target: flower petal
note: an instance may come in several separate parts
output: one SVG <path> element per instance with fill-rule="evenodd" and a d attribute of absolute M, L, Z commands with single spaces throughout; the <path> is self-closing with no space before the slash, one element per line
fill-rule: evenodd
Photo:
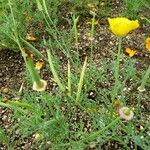
<path fill-rule="evenodd" d="M 123 17 L 119 17 L 117 18 L 108 18 L 108 23 L 109 21 L 110 28 L 113 33 L 118 36 L 124 36 L 130 32 L 131 31 L 139 27 L 139 23 L 138 20 L 133 21 Z"/>
<path fill-rule="evenodd" d="M 126 48 L 125 50 L 127 54 L 128 52 L 129 56 L 129 57 L 133 57 L 137 52 L 136 50 L 131 50 L 130 48 Z"/>

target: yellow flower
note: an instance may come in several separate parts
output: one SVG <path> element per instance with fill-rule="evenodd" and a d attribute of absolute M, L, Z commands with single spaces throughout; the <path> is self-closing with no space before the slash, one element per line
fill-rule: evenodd
<path fill-rule="evenodd" d="M 36 133 L 35 136 L 35 140 L 39 140 L 41 137 L 42 136 L 38 133 Z"/>
<path fill-rule="evenodd" d="M 1 93 L 6 94 L 10 91 L 9 90 L 8 88 L 1 88 Z"/>
<path fill-rule="evenodd" d="M 150 50 L 150 37 L 146 39 L 146 47 L 148 50 L 149 52 Z"/>
<path fill-rule="evenodd" d="M 41 61 L 37 61 L 39 62 L 36 62 L 35 68 L 38 70 L 40 70 L 42 68 L 43 64 L 43 62 Z"/>
<path fill-rule="evenodd" d="M 88 7 L 93 8 L 95 8 L 97 6 L 93 3 L 88 3 Z"/>
<path fill-rule="evenodd" d="M 27 40 L 31 41 L 35 41 L 36 39 L 34 36 L 30 35 L 27 34 L 27 38 L 26 36 Z"/>
<path fill-rule="evenodd" d="M 4 103 L 8 101 L 8 99 L 6 98 L 2 98 L 1 101 L 4 102 Z"/>
<path fill-rule="evenodd" d="M 108 18 L 108 23 L 109 21 L 110 28 L 113 33 L 118 36 L 124 36 L 130 32 L 131 31 L 138 28 L 139 27 L 139 23 L 138 20 L 133 21 L 123 17 L 120 17 L 116 18 Z"/>
<path fill-rule="evenodd" d="M 125 52 L 126 51 L 127 54 L 128 52 L 129 56 L 129 57 L 133 57 L 136 53 L 137 54 L 136 50 L 131 50 L 130 48 L 126 48 Z"/>

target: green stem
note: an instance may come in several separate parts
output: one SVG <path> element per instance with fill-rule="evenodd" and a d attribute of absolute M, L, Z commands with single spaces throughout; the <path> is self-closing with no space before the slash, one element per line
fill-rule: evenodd
<path fill-rule="evenodd" d="M 118 37 L 118 48 L 117 59 L 115 63 L 115 75 L 114 73 L 115 77 L 115 85 L 112 97 L 112 101 L 114 101 L 115 97 L 116 96 L 118 92 L 119 80 L 119 66 L 120 64 L 121 50 L 122 38 L 120 37 Z"/>
<path fill-rule="evenodd" d="M 83 84 L 83 80 L 85 75 L 85 72 L 87 64 L 87 57 L 86 57 L 83 65 L 81 73 L 79 82 L 78 87 L 78 89 L 76 95 L 76 102 L 80 102 L 79 103 L 81 102 L 80 98 Z"/>
<path fill-rule="evenodd" d="M 50 67 L 51 70 L 55 81 L 58 85 L 61 91 L 64 92 L 65 90 L 65 89 L 60 80 L 59 79 L 58 75 L 56 71 L 52 62 L 52 60 L 51 56 L 52 58 L 50 50 L 48 48 L 47 50 L 48 59 Z"/>
<path fill-rule="evenodd" d="M 76 19 L 75 16 L 73 16 L 73 20 L 74 24 L 73 26 L 74 32 L 75 44 L 78 51 L 78 32 L 77 25 L 79 17 L 79 15 Z"/>
<path fill-rule="evenodd" d="M 36 82 L 36 83 L 40 88 L 41 84 L 40 77 L 36 70 L 35 69 L 32 59 L 29 57 L 27 59 L 27 66 L 31 75 L 34 82 Z"/>
<path fill-rule="evenodd" d="M 101 129 L 100 130 L 93 133 L 92 133 L 88 136 L 79 142 L 85 142 L 90 141 L 94 139 L 104 132 L 105 131 L 107 130 L 116 124 L 120 119 L 120 117 L 119 117 L 114 120 L 109 124 L 105 127 Z"/>
<path fill-rule="evenodd" d="M 14 33 L 13 31 L 14 35 L 14 39 L 13 40 L 17 43 L 23 57 L 25 62 L 26 62 L 26 58 L 25 54 L 22 50 L 21 43 L 20 45 L 19 38 L 17 30 L 17 24 L 15 20 L 13 10 L 11 5 L 12 5 L 10 1 L 11 0 L 7 1 L 9 2 L 9 5 L 10 9 L 13 22 L 14 28 Z"/>
<path fill-rule="evenodd" d="M 130 115 L 130 114 L 133 109 L 132 107 L 129 108 L 124 111 L 125 116 L 126 115 Z"/>
<path fill-rule="evenodd" d="M 70 65 L 70 61 L 68 59 L 68 95 L 71 96 L 71 72 Z"/>
<path fill-rule="evenodd" d="M 150 25 L 150 20 L 148 18 L 144 17 L 144 18 Z"/>

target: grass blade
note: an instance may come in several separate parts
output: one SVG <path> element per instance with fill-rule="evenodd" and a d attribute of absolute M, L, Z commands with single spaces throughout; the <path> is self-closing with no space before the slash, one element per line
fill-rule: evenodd
<path fill-rule="evenodd" d="M 78 86 L 78 90 L 76 94 L 76 101 L 79 102 L 80 101 L 80 97 L 83 84 L 84 74 L 85 76 L 85 71 L 87 63 L 87 57 L 86 57 L 83 65 L 81 73 L 79 82 Z"/>
<path fill-rule="evenodd" d="M 55 82 L 56 82 L 61 90 L 62 91 L 63 91 L 64 93 L 65 89 L 60 81 L 57 73 L 52 62 L 52 59 L 51 54 L 49 48 L 47 51 L 49 66 L 50 64 L 50 68 L 54 77 Z"/>
<path fill-rule="evenodd" d="M 68 95 L 71 96 L 71 74 L 70 61 L 68 59 Z"/>
<path fill-rule="evenodd" d="M 32 106 L 26 103 L 24 103 L 17 101 L 8 101 L 7 103 L 14 106 L 26 108 L 32 108 Z"/>

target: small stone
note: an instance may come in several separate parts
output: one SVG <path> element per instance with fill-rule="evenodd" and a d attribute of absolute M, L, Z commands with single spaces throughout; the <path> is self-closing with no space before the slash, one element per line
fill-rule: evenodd
<path fill-rule="evenodd" d="M 51 142 L 52 141 L 47 141 L 47 145 L 48 143 L 50 146 Z"/>
<path fill-rule="evenodd" d="M 85 127 L 84 130 L 86 132 L 89 130 Z"/>
<path fill-rule="evenodd" d="M 90 90 L 88 93 L 88 98 L 94 100 L 95 100 L 95 99 L 97 95 L 96 91 L 94 90 Z"/>

